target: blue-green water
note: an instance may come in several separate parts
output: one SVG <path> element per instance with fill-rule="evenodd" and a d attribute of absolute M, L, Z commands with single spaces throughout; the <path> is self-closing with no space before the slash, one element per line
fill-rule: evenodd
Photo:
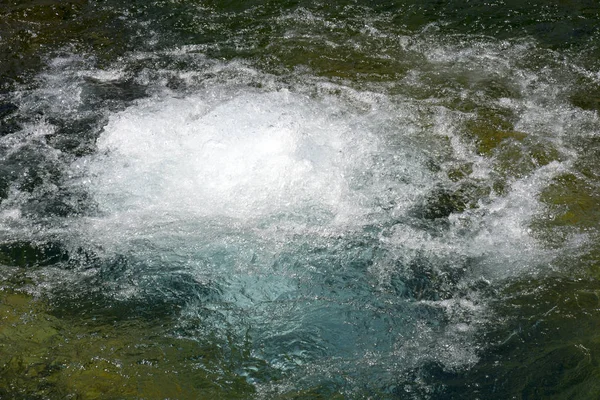
<path fill-rule="evenodd" d="M 599 304 L 598 264 L 599 176 L 597 171 L 600 97 L 599 5 L 594 1 L 308 2 L 268 2 L 164 1 L 37 1 L 0 3 L 0 53 L 0 397 L 36 399 L 206 398 L 589 399 L 598 398 Z"/>

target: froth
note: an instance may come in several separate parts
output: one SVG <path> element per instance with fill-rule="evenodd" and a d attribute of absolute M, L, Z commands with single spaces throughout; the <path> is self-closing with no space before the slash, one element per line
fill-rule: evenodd
<path fill-rule="evenodd" d="M 107 212 L 120 212 L 148 214 L 177 213 L 204 217 L 219 216 L 248 220 L 281 214 L 323 216 L 328 219 L 344 219 L 359 216 L 365 212 L 360 193 L 352 189 L 353 183 L 377 150 L 378 141 L 363 118 L 343 116 L 345 110 L 334 101 L 316 101 L 284 90 L 268 93 L 247 90 L 241 93 L 225 93 L 216 91 L 179 98 L 149 99 L 111 117 L 98 142 L 99 155 L 86 160 L 90 188 L 102 209 Z"/>

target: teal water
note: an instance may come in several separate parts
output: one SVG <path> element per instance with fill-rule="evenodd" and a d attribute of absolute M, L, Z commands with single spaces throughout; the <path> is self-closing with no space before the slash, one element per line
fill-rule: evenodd
<path fill-rule="evenodd" d="M 598 397 L 598 269 L 599 175 L 597 171 L 600 94 L 599 33 L 600 5 L 592 1 L 263 2 L 169 1 L 138 2 L 38 1 L 0 3 L 0 270 L 0 395 L 4 398 L 182 398 L 592 399 Z"/>

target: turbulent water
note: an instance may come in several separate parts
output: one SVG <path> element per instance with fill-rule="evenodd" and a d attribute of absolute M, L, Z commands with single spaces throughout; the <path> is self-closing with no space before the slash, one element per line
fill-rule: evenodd
<path fill-rule="evenodd" d="M 33 399 L 206 398 L 590 399 L 598 397 L 600 300 L 598 228 L 599 218 L 600 7 L 595 1 L 381 2 L 222 2 L 198 0 L 117 2 L 32 0 L 0 3 L 0 188 L 0 397 Z"/>

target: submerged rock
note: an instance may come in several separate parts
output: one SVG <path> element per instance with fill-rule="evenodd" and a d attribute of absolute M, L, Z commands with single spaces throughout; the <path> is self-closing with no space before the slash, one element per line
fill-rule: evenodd
<path fill-rule="evenodd" d="M 142 398 L 153 399 L 173 398 L 182 399 L 217 398 L 246 398 L 254 390 L 245 380 L 227 369 L 236 365 L 228 366 L 217 348 L 207 347 L 195 341 L 171 336 L 169 332 L 168 324 L 160 325 L 137 319 L 98 324 L 84 318 L 59 318 L 52 315 L 45 302 L 32 296 L 5 287 L 0 293 L 0 389 L 1 398 L 21 398 L 134 399 Z"/>
<path fill-rule="evenodd" d="M 477 397 L 479 393 L 494 393 L 495 398 L 518 398 L 591 399 L 600 397 L 600 339 L 598 335 L 600 296 L 600 283 L 596 280 L 587 280 L 556 278 L 547 278 L 542 280 L 522 281 L 507 285 L 499 294 L 494 308 L 505 318 L 494 321 L 487 335 L 480 337 L 489 349 L 474 368 L 459 374 L 446 374 L 445 381 L 451 383 L 438 398 L 467 399 Z"/>

